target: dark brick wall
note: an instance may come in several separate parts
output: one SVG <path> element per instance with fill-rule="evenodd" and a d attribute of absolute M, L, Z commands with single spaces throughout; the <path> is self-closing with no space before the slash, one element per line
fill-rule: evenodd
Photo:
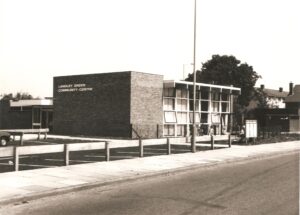
<path fill-rule="evenodd" d="M 163 87 L 163 76 L 159 75 L 150 74 L 135 72 L 131 72 L 131 106 L 130 115 L 131 113 L 130 121 L 133 127 L 137 132 L 141 136 L 145 138 L 154 138 L 161 137 L 162 135 L 163 113 L 162 101 Z M 136 138 L 136 134 L 137 133 L 133 132 L 131 137 Z"/>
<path fill-rule="evenodd" d="M 53 131 L 57 134 L 82 135 L 121 137 L 131 137 L 130 114 L 130 72 L 119 72 L 117 73 L 109 73 L 82 75 L 57 77 L 54 78 L 54 96 Z M 60 90 L 78 90 L 71 92 L 57 92 Z M 85 86 L 81 86 L 75 87 L 74 84 L 85 84 Z M 61 85 L 73 85 L 70 87 L 65 87 Z M 84 88 L 89 90 L 81 91 Z"/>
<path fill-rule="evenodd" d="M 8 100 L 4 100 L 0 101 L 0 129 L 31 129 L 32 127 L 32 111 L 30 110 L 22 111 L 18 111 L 10 110 L 10 105 Z"/>

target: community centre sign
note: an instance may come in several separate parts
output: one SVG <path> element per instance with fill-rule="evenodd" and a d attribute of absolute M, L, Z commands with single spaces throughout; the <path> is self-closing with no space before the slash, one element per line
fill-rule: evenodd
<path fill-rule="evenodd" d="M 58 85 L 58 88 L 57 92 L 59 93 L 70 92 L 80 92 L 93 91 L 93 88 L 92 87 L 88 87 L 85 83 L 81 83 L 79 84 L 66 84 Z"/>

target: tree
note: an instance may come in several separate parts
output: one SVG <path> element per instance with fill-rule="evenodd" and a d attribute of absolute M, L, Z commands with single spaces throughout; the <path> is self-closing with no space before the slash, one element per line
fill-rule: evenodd
<path fill-rule="evenodd" d="M 231 85 L 241 88 L 241 94 L 238 98 L 238 103 L 241 109 L 244 109 L 248 105 L 251 100 L 257 93 L 255 87 L 256 82 L 261 76 L 256 73 L 251 66 L 246 63 L 241 63 L 241 61 L 237 59 L 233 56 L 223 55 L 213 55 L 212 58 L 203 64 L 201 70 L 196 72 L 196 81 L 198 82 L 214 84 L 221 85 Z M 193 74 L 189 74 L 187 81 L 193 81 Z"/>
<path fill-rule="evenodd" d="M 6 94 L 5 94 L 1 96 L 0 97 L 2 97 L 1 100 L 15 100 L 30 99 L 34 99 L 33 96 L 28 93 L 24 92 L 26 93 L 22 92 L 17 92 L 14 96 L 12 93 Z"/>

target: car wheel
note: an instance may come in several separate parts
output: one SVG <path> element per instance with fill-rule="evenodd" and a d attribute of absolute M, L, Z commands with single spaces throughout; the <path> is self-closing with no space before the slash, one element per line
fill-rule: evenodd
<path fill-rule="evenodd" d="M 6 146 L 8 142 L 6 138 L 2 137 L 0 139 L 0 146 Z"/>

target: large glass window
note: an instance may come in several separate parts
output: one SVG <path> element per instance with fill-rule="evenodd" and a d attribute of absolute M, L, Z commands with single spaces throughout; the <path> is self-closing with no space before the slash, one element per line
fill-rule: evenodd
<path fill-rule="evenodd" d="M 222 101 L 229 101 L 229 94 L 223 93 L 222 92 L 221 97 Z"/>
<path fill-rule="evenodd" d="M 208 123 L 208 113 L 201 113 L 201 123 Z"/>
<path fill-rule="evenodd" d="M 222 102 L 221 106 L 222 108 L 222 112 L 229 112 L 229 103 L 227 102 Z"/>
<path fill-rule="evenodd" d="M 177 136 L 185 136 L 186 134 L 186 125 L 177 125 Z"/>
<path fill-rule="evenodd" d="M 204 100 L 208 100 L 209 98 L 209 91 L 208 90 L 206 91 L 207 90 L 203 90 L 199 93 L 201 94 L 201 99 Z"/>
<path fill-rule="evenodd" d="M 176 114 L 175 112 L 165 111 L 164 114 L 165 119 L 165 123 L 175 123 L 177 122 L 176 118 Z"/>
<path fill-rule="evenodd" d="M 187 101 L 189 100 L 185 99 L 177 99 L 177 110 L 182 111 L 186 111 L 187 109 Z"/>
<path fill-rule="evenodd" d="M 188 123 L 187 113 L 185 112 L 177 112 L 177 119 L 179 124 L 182 123 L 180 124 L 184 124 Z"/>
<path fill-rule="evenodd" d="M 164 97 L 174 97 L 175 96 L 175 92 L 174 88 L 165 88 L 164 87 L 163 92 Z"/>
<path fill-rule="evenodd" d="M 189 93 L 189 98 L 192 99 L 193 99 L 193 88 L 190 88 Z M 198 90 L 196 90 L 196 99 L 199 99 L 200 91 Z"/>
<path fill-rule="evenodd" d="M 192 111 L 193 111 L 193 100 L 190 100 L 189 105 L 189 110 Z M 196 100 L 195 107 L 196 105 L 196 109 L 194 110 L 199 111 L 199 100 Z"/>
<path fill-rule="evenodd" d="M 164 125 L 164 136 L 174 136 L 175 134 L 175 125 Z"/>
<path fill-rule="evenodd" d="M 188 95 L 187 91 L 188 93 L 187 89 L 176 89 L 176 97 L 181 98 L 187 98 L 187 93 Z"/>
<path fill-rule="evenodd" d="M 212 123 L 215 124 L 220 124 L 220 120 L 221 122 L 220 118 L 220 114 L 212 114 L 211 117 Z"/>
<path fill-rule="evenodd" d="M 219 112 L 219 102 L 212 102 L 212 112 Z"/>
<path fill-rule="evenodd" d="M 196 123 L 200 123 L 200 114 L 199 113 L 195 113 L 195 121 Z M 191 112 L 189 113 L 190 121 L 192 124 L 193 122 L 193 112 Z"/>
<path fill-rule="evenodd" d="M 201 111 L 209 111 L 209 102 L 207 101 L 201 101 Z"/>
<path fill-rule="evenodd" d="M 212 92 L 211 97 L 212 95 L 211 99 L 214 101 L 219 101 L 220 99 L 220 94 L 217 92 Z"/>
<path fill-rule="evenodd" d="M 36 108 L 34 108 L 33 111 L 33 123 L 40 123 L 41 122 L 40 115 L 40 109 Z"/>
<path fill-rule="evenodd" d="M 175 99 L 169 98 L 164 98 L 164 110 L 175 110 Z"/>

